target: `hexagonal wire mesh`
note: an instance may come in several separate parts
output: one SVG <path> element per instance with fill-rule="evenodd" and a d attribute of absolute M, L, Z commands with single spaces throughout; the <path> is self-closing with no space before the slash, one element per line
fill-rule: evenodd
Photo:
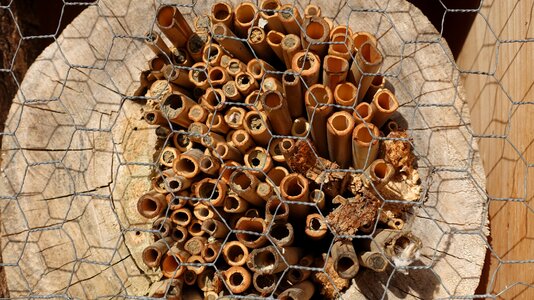
<path fill-rule="evenodd" d="M 66 298 L 141 297 L 147 294 L 151 283 L 160 279 L 159 271 L 143 266 L 141 254 L 165 226 L 154 227 L 137 213 L 136 200 L 152 186 L 151 178 L 164 175 L 159 167 L 164 146 L 170 144 L 175 133 L 156 135 L 154 126 L 148 126 L 142 118 L 142 104 L 158 98 L 158 94 L 133 96 L 139 85 L 139 75 L 153 55 L 144 44 L 148 32 L 156 31 L 156 10 L 162 4 L 177 5 L 191 25 L 194 18 L 209 13 L 212 3 L 181 1 L 152 2 L 121 0 L 86 4 L 66 2 L 65 5 L 87 5 L 86 10 L 42 53 L 22 81 L 2 133 L 1 205 L 2 209 L 2 253 L 7 287 L 11 297 L 61 297 Z M 527 206 L 523 213 L 529 214 L 527 182 L 528 168 L 532 166 L 527 153 L 528 146 L 514 140 L 513 129 L 520 124 L 515 114 L 533 103 L 526 101 L 528 90 L 523 94 L 507 88 L 506 67 L 513 61 L 502 60 L 499 49 L 510 47 L 529 47 L 528 29 L 524 37 L 504 36 L 492 28 L 486 0 L 474 9 L 448 7 L 440 1 L 447 14 L 462 13 L 478 15 L 475 26 L 488 27 L 486 38 L 492 47 L 466 67 L 456 65 L 442 37 L 415 7 L 401 0 L 375 1 L 337 1 L 316 2 L 334 25 L 348 25 L 355 31 L 368 31 L 376 36 L 385 61 L 379 72 L 399 99 L 398 124 L 406 127 L 417 158 L 423 192 L 419 200 L 412 203 L 407 225 L 423 242 L 420 259 L 406 268 L 390 261 L 386 272 L 378 273 L 362 268 L 348 290 L 340 292 L 345 298 L 436 297 L 450 298 L 474 296 L 487 246 L 498 267 L 492 269 L 488 288 L 479 292 L 479 297 L 503 295 L 518 286 L 529 286 L 529 281 L 518 280 L 501 289 L 494 288 L 498 272 L 510 265 L 528 265 L 532 261 L 527 257 L 494 249 L 486 237 L 488 199 Z M 476 144 L 477 139 L 484 147 L 486 141 L 499 140 L 518 159 L 525 180 L 510 193 L 487 195 Z M 476 123 L 477 135 L 471 129 L 461 78 L 462 74 L 488 77 L 491 98 L 508 113 L 491 120 Z M 221 249 L 237 233 L 228 212 L 210 202 L 223 178 L 215 176 L 200 197 L 230 231 L 220 236 Z M 338 235 L 328 225 L 329 233 L 323 241 L 305 244 L 328 256 Z M 277 286 L 289 269 L 323 273 L 328 266 L 298 266 L 284 269 L 277 278 Z M 266 171 L 231 165 L 228 170 L 249 170 L 270 183 Z M 238 107 L 258 112 L 258 100 L 249 104 L 233 103 Z M 13 61 L 0 70 L 13 76 L 13 65 L 20 47 L 13 54 Z M 324 217 L 330 212 L 308 202 L 309 209 Z M 273 241 L 272 222 L 263 235 L 270 245 Z M 363 170 L 333 169 L 326 172 L 360 174 Z M 272 133 L 266 148 L 270 150 L 276 140 L 284 137 Z M 215 132 L 216 112 L 207 126 L 209 133 Z M 219 258 L 204 267 L 219 272 Z M 327 272 L 326 278 L 336 291 L 339 283 Z M 178 200 L 200 200 L 190 195 L 176 195 Z M 308 3 L 292 1 L 301 13 Z M 357 240 L 369 240 L 369 234 L 349 236 Z M 475 106 L 484 105 L 485 97 L 478 95 Z M 503 174 L 510 172 L 508 164 L 497 168 Z M 384 204 L 399 203 L 399 199 L 386 199 Z M 399 139 L 377 136 L 380 142 Z M 187 133 L 188 138 L 201 142 L 200 137 Z M 0 8 L 10 12 L 12 2 Z M 296 140 L 310 137 L 308 131 L 304 137 L 289 137 Z M 178 70 L 191 70 L 190 66 L 179 66 Z M 335 109 L 354 109 L 332 104 Z M 276 206 L 275 215 L 279 213 L 282 206 Z M 23 40 L 40 36 L 23 36 Z"/>

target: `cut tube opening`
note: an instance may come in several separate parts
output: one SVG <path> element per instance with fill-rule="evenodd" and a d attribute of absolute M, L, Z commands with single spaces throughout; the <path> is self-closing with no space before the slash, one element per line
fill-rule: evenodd
<path fill-rule="evenodd" d="M 285 192 L 286 190 L 288 196 L 295 197 L 299 196 L 304 193 L 304 188 L 303 184 L 298 176 L 294 176 L 290 178 L 285 182 Z"/>
<path fill-rule="evenodd" d="M 337 89 L 337 97 L 344 101 L 349 101 L 355 98 L 356 94 L 356 92 L 354 86 L 346 83 L 339 85 L 339 87 Z"/>
<path fill-rule="evenodd" d="M 287 237 L 291 234 L 289 229 L 287 228 L 286 224 L 274 224 L 271 228 L 270 234 L 273 239 L 280 241 Z M 280 206 L 280 210 L 282 207 L 284 206 Z"/>
<path fill-rule="evenodd" d="M 236 197 L 233 196 L 229 196 L 226 200 L 224 204 L 226 209 L 232 211 L 238 209 L 239 207 L 240 202 L 239 201 Z"/>
<path fill-rule="evenodd" d="M 280 7 L 277 1 L 264 1 L 262 4 L 261 9 L 266 10 L 278 10 Z M 271 11 L 263 11 L 264 14 L 268 16 L 272 16 L 277 12 Z"/>
<path fill-rule="evenodd" d="M 410 244 L 411 243 L 410 239 L 404 236 L 400 236 L 395 242 L 394 249 L 396 255 L 400 255 Z"/>
<path fill-rule="evenodd" d="M 228 145 L 218 144 L 215 149 L 218 154 L 222 157 L 225 157 L 227 155 L 228 151 Z"/>
<path fill-rule="evenodd" d="M 283 169 L 276 168 L 274 168 L 269 171 L 268 176 L 273 182 L 275 185 L 279 186 L 279 185 L 283 178 L 287 175 L 286 172 L 285 173 Z"/>
<path fill-rule="evenodd" d="M 343 70 L 345 63 L 344 65 L 344 61 L 342 58 L 335 56 L 330 56 L 330 55 L 325 58 L 326 60 L 327 69 L 331 72 L 340 72 Z"/>
<path fill-rule="evenodd" d="M 369 128 L 363 126 L 361 127 L 360 127 L 356 134 L 356 139 L 359 141 L 366 143 L 370 143 L 373 139 L 373 138 L 369 131 Z"/>
<path fill-rule="evenodd" d="M 183 223 L 181 224 L 189 223 L 190 219 L 190 215 L 183 211 L 178 211 L 172 215 L 172 219 L 177 223 Z"/>
<path fill-rule="evenodd" d="M 380 60 L 380 54 L 376 48 L 370 43 L 365 43 L 361 46 L 360 51 L 361 55 L 363 59 L 367 62 L 371 64 L 373 64 Z"/>
<path fill-rule="evenodd" d="M 242 284 L 244 280 L 244 278 L 242 274 L 238 272 L 235 272 L 231 274 L 229 280 L 230 284 L 234 286 L 238 286 Z"/>
<path fill-rule="evenodd" d="M 315 202 L 317 202 L 323 199 L 324 197 L 324 192 L 316 189 L 311 192 L 310 198 Z"/>
<path fill-rule="evenodd" d="M 176 260 L 174 256 L 166 256 L 164 260 L 163 261 L 161 269 L 165 271 L 171 273 L 178 269 L 179 265 L 177 259 Z"/>
<path fill-rule="evenodd" d="M 343 131 L 349 128 L 350 123 L 349 122 L 346 115 L 340 114 L 338 115 L 337 115 L 333 118 L 331 123 L 334 129 L 338 131 Z"/>
<path fill-rule="evenodd" d="M 243 133 L 240 132 L 235 135 L 235 137 L 236 141 L 240 143 L 243 143 L 246 139 L 246 135 Z"/>
<path fill-rule="evenodd" d="M 215 233 L 217 229 L 217 224 L 211 219 L 209 219 L 204 222 L 208 223 L 205 225 L 205 231 L 207 231 L 209 233 Z"/>
<path fill-rule="evenodd" d="M 215 19 L 219 21 L 224 21 L 230 14 L 229 8 L 227 4 L 225 3 L 218 3 L 214 5 L 212 9 L 212 13 Z"/>
<path fill-rule="evenodd" d="M 262 63 L 256 60 L 250 65 L 249 72 L 250 72 L 254 75 L 258 76 L 262 74 L 263 70 L 263 68 Z"/>
<path fill-rule="evenodd" d="M 380 162 L 374 165 L 374 167 L 373 172 L 377 178 L 382 179 L 383 179 L 386 177 L 388 169 L 387 166 L 387 164 L 383 162 Z"/>
<path fill-rule="evenodd" d="M 313 99 L 319 103 L 320 104 L 324 104 L 328 103 L 329 97 L 328 98 L 328 93 L 325 87 L 323 86 L 317 85 L 315 86 L 309 90 L 310 94 L 313 95 L 312 99 Z"/>
<path fill-rule="evenodd" d="M 212 69 L 211 70 L 209 73 L 210 78 L 212 81 L 216 81 L 224 79 L 223 78 L 223 73 L 220 69 L 216 68 Z"/>
<path fill-rule="evenodd" d="M 145 114 L 145 118 L 148 122 L 153 123 L 156 118 L 156 116 L 154 112 L 148 112 Z"/>
<path fill-rule="evenodd" d="M 199 188 L 199 195 L 197 195 L 201 198 L 208 199 L 215 199 L 217 198 L 219 194 L 218 189 L 214 183 L 208 181 L 204 181 Z"/>
<path fill-rule="evenodd" d="M 297 78 L 294 74 L 290 73 L 285 73 L 283 76 L 283 81 L 287 82 L 288 83 L 295 83 L 295 82 Z"/>
<path fill-rule="evenodd" d="M 291 150 L 294 144 L 294 141 L 288 139 L 284 139 L 280 144 L 282 150 L 287 152 Z"/>
<path fill-rule="evenodd" d="M 185 233 L 183 231 L 179 230 L 174 230 L 172 234 L 175 240 L 180 241 L 184 239 L 185 237 Z"/>
<path fill-rule="evenodd" d="M 307 25 L 306 29 L 306 33 L 308 37 L 312 39 L 317 40 L 322 38 L 324 34 L 324 28 L 322 24 L 318 22 L 314 21 L 312 21 Z"/>
<path fill-rule="evenodd" d="M 293 281 L 296 282 L 300 282 L 302 279 L 304 275 L 302 271 L 303 270 L 297 269 L 290 269 L 288 272 L 288 278 Z"/>
<path fill-rule="evenodd" d="M 310 228 L 314 231 L 319 231 L 321 229 L 322 225 L 322 223 L 320 219 L 315 217 L 311 219 L 310 224 Z"/>
<path fill-rule="evenodd" d="M 211 214 L 210 213 L 209 209 L 205 207 L 200 207 L 202 208 L 197 209 L 197 212 L 199 216 L 203 217 L 207 217 Z"/>
<path fill-rule="evenodd" d="M 158 57 L 156 57 L 149 61 L 149 66 L 150 70 L 155 71 L 161 71 L 164 66 L 165 66 L 165 62 L 162 58 Z"/>
<path fill-rule="evenodd" d="M 272 266 L 277 262 L 275 254 L 271 251 L 275 251 L 270 249 L 266 249 L 262 251 L 257 253 L 254 257 L 254 265 L 260 268 L 266 268 Z"/>
<path fill-rule="evenodd" d="M 204 49 L 204 54 L 207 61 L 210 62 L 215 61 L 218 55 L 219 55 L 219 51 L 217 47 L 215 46 L 210 46 L 210 47 L 205 50 Z"/>
<path fill-rule="evenodd" d="M 179 189 L 181 187 L 181 183 L 175 179 L 171 179 L 168 183 L 169 187 L 173 190 Z"/>
<path fill-rule="evenodd" d="M 252 80 L 248 74 L 244 73 L 243 73 L 239 75 L 236 80 L 239 85 L 244 86 L 248 85 Z"/>
<path fill-rule="evenodd" d="M 370 105 L 366 103 L 361 103 L 364 105 L 358 105 L 356 108 L 356 110 L 359 115 L 358 119 L 359 118 L 364 119 L 368 117 L 370 114 Z"/>
<path fill-rule="evenodd" d="M 190 225 L 189 230 L 191 234 L 197 234 L 201 232 L 202 232 L 202 230 L 201 226 L 202 226 L 200 221 L 196 221 Z"/>
<path fill-rule="evenodd" d="M 210 258 L 215 257 L 217 253 L 215 251 L 209 244 L 205 249 L 204 251 L 204 255 L 206 258 Z"/>
<path fill-rule="evenodd" d="M 341 273 L 345 272 L 352 268 L 355 264 L 354 260 L 348 257 L 341 257 L 338 261 L 337 263 L 338 271 Z"/>
<path fill-rule="evenodd" d="M 255 168 L 259 168 L 263 167 L 266 163 L 266 161 L 267 157 L 266 157 L 265 153 L 259 150 L 252 150 L 248 157 L 248 161 L 250 165 L 251 166 Z"/>
<path fill-rule="evenodd" d="M 157 249 L 151 248 L 147 248 L 143 253 L 143 260 L 146 262 L 151 263 L 155 263 L 160 259 L 161 255 L 161 254 Z"/>
<path fill-rule="evenodd" d="M 388 110 L 390 110 L 394 105 L 393 101 L 389 93 L 383 92 L 378 95 L 377 103 L 380 108 L 387 111 Z"/>
<path fill-rule="evenodd" d="M 236 244 L 232 244 L 234 245 L 230 245 L 228 248 L 227 256 L 230 261 L 234 262 L 238 262 L 242 260 L 245 256 L 246 253 L 245 252 L 243 249 L 243 248 Z"/>
<path fill-rule="evenodd" d="M 210 92 L 207 93 L 205 98 L 207 103 L 210 105 L 215 107 L 216 106 L 220 104 L 220 100 L 218 99 L 222 99 L 222 96 L 219 91 L 215 90 L 216 89 L 211 89 Z"/>
<path fill-rule="evenodd" d="M 205 157 L 200 160 L 200 166 L 204 169 L 208 169 L 212 167 L 213 165 L 212 161 L 209 158 Z"/>
<path fill-rule="evenodd" d="M 213 25 L 213 31 L 215 35 L 219 35 L 224 36 L 226 34 L 226 30 L 223 24 L 219 23 Z"/>
<path fill-rule="evenodd" d="M 180 110 L 183 106 L 183 101 L 181 95 L 175 94 L 169 94 L 171 95 L 167 96 L 163 104 L 165 107 L 169 108 L 174 111 Z M 173 113 L 176 114 L 176 112 Z"/>
<path fill-rule="evenodd" d="M 253 21 L 255 15 L 255 11 L 253 6 L 251 4 L 247 3 L 243 3 L 242 5 L 238 6 L 235 12 L 236 19 L 241 23 L 245 24 Z"/>
<path fill-rule="evenodd" d="M 332 49 L 340 53 L 345 53 L 349 52 L 349 50 L 346 43 L 346 37 L 343 35 L 338 35 L 334 37 L 335 38 L 331 41 L 335 43 L 333 44 L 332 45 Z"/>
<path fill-rule="evenodd" d="M 275 92 L 269 92 L 265 98 L 265 105 L 270 108 L 273 109 L 278 107 L 282 105 L 282 99 L 281 95 Z"/>
<path fill-rule="evenodd" d="M 264 125 L 262 120 L 259 114 L 250 114 L 248 118 L 247 123 L 251 130 L 256 131 L 263 129 Z"/>
<path fill-rule="evenodd" d="M 283 39 L 283 35 L 280 33 L 273 31 L 269 31 L 269 32 L 267 35 L 267 39 L 273 44 L 277 45 L 281 44 Z"/>
<path fill-rule="evenodd" d="M 252 183 L 251 179 L 248 177 L 246 173 L 239 171 L 237 171 L 234 176 L 233 179 L 233 183 L 238 186 L 241 190 L 245 190 L 249 188 Z"/>
<path fill-rule="evenodd" d="M 166 6 L 159 9 L 157 17 L 158 25 L 161 27 L 166 28 L 171 26 L 172 25 L 174 16 L 175 8 L 171 6 Z"/>
<path fill-rule="evenodd" d="M 354 38 L 353 40 L 354 44 L 354 48 L 359 49 L 365 42 L 370 41 L 370 39 L 368 35 L 364 34 L 357 34 Z"/>
<path fill-rule="evenodd" d="M 142 202 L 141 205 L 141 207 L 143 211 L 153 213 L 157 211 L 159 207 L 159 203 L 155 200 L 151 198 L 145 197 Z"/>
<path fill-rule="evenodd" d="M 196 165 L 190 158 L 186 157 L 182 157 L 177 161 L 175 166 L 176 170 L 180 171 L 184 173 L 194 173 L 196 170 Z"/>
<path fill-rule="evenodd" d="M 313 57 L 309 54 L 303 54 L 303 55 L 299 57 L 297 61 L 298 65 L 298 67 L 302 69 L 302 71 L 308 70 L 310 69 L 312 65 L 312 61 L 311 57 Z"/>

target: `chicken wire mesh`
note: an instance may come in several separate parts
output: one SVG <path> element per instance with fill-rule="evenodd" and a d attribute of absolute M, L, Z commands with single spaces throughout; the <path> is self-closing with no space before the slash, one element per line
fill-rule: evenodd
<path fill-rule="evenodd" d="M 151 282 L 158 280 L 158 273 L 142 265 L 141 253 L 157 230 L 137 213 L 135 205 L 139 196 L 148 190 L 160 153 L 156 146 L 169 142 L 168 136 L 159 139 L 141 117 L 139 103 L 147 98 L 133 95 L 139 84 L 139 74 L 153 55 L 144 44 L 147 32 L 155 29 L 157 7 L 163 4 L 177 5 L 189 21 L 208 12 L 212 3 L 181 1 L 167 2 L 125 1 L 65 2 L 64 6 L 81 5 L 88 7 L 61 35 L 27 36 L 19 30 L 22 40 L 47 37 L 55 40 L 35 62 L 23 81 L 14 75 L 13 65 L 20 47 L 13 53 L 11 63 L 3 66 L 0 71 L 10 75 L 20 86 L 2 133 L 1 205 L 2 209 L 2 250 L 5 281 L 11 298 L 134 298 L 146 296 Z M 491 45 L 470 65 L 457 65 L 439 31 L 435 30 L 413 5 L 400 1 L 347 1 L 316 2 L 335 25 L 349 24 L 353 29 L 369 31 L 377 36 L 385 62 L 379 73 L 392 85 L 400 103 L 400 111 L 411 138 L 422 179 L 422 197 L 415 202 L 410 227 L 424 242 L 419 260 L 407 267 L 390 262 L 387 272 L 377 273 L 367 270 L 339 295 L 345 298 L 460 298 L 505 296 L 516 287 L 529 287 L 531 279 L 515 279 L 496 289 L 495 284 L 501 270 L 510 265 L 529 265 L 531 261 L 528 256 L 500 252 L 488 241 L 487 216 L 490 202 L 519 203 L 527 208 L 525 219 L 531 211 L 527 196 L 528 169 L 531 165 L 525 145 L 515 140 L 514 129 L 522 125 L 515 115 L 524 107 L 529 107 L 528 90 L 523 94 L 508 90 L 505 84 L 506 70 L 514 61 L 503 60 L 501 53 L 508 46 L 529 47 L 528 29 L 524 36 L 502 36 L 493 29 L 484 1 L 476 8 L 449 7 L 439 0 L 435 4 L 445 8 L 445 14 L 477 14 L 477 25 L 488 28 L 483 39 Z M 524 178 L 510 193 L 494 194 L 486 192 L 484 175 L 478 156 L 477 142 L 482 145 L 493 140 L 503 141 L 501 147 L 510 147 Z M 462 76 L 485 76 L 494 107 L 504 108 L 498 117 L 487 121 L 473 133 L 462 85 Z M 476 291 L 486 249 L 497 267 L 490 270 L 487 288 Z M 335 235 L 322 242 L 330 252 Z M 302 12 L 307 3 L 290 2 Z M 512 15 L 509 20 L 522 23 L 523 17 Z M 2 10 L 10 12 L 12 3 L 3 3 Z M 478 95 L 479 105 L 484 105 L 485 98 Z M 397 199 L 385 199 L 385 203 L 394 203 Z M 321 273 L 325 267 L 310 269 Z"/>

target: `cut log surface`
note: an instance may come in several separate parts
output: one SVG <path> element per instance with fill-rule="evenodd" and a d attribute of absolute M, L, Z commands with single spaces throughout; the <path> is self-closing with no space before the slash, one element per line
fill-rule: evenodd
<path fill-rule="evenodd" d="M 156 7 L 153 1 L 106 0 L 89 7 L 66 28 L 60 37 L 42 53 L 28 71 L 10 110 L 3 139 L 0 177 L 1 247 L 10 297 L 46 296 L 89 298 L 147 294 L 150 283 L 158 279 L 157 273 L 146 268 L 141 260 L 141 251 L 151 242 L 150 223 L 136 212 L 137 198 L 150 188 L 149 178 L 155 155 L 156 136 L 153 129 L 141 119 L 141 103 L 129 99 L 137 87 L 139 75 L 153 55 L 141 39 L 153 25 Z M 403 0 L 375 1 L 331 1 L 318 1 L 324 16 L 331 18 L 335 24 L 349 24 L 354 31 L 368 31 L 376 35 L 385 60 L 381 72 L 385 74 L 400 103 L 398 122 L 408 127 L 414 143 L 425 195 L 408 225 L 423 242 L 421 257 L 415 264 L 421 266 L 407 275 L 392 270 L 378 274 L 363 268 L 344 295 L 346 299 L 371 298 L 431 298 L 472 295 L 478 283 L 484 259 L 487 222 L 484 174 L 470 128 L 470 120 L 458 72 L 446 43 L 419 10 Z M 181 7 L 187 18 L 208 12 L 211 2 L 198 1 L 194 7 Z"/>

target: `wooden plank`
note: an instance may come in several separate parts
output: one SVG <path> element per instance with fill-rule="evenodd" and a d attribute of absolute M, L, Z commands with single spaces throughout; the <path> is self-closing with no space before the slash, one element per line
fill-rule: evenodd
<path fill-rule="evenodd" d="M 531 71 L 534 67 L 534 42 L 512 41 L 533 38 L 532 26 L 534 1 L 483 1 L 480 12 L 477 16 L 458 59 L 459 68 L 466 71 L 483 72 L 492 74 L 466 74 L 464 83 L 471 112 L 473 129 L 482 136 L 479 140 L 480 150 L 487 176 L 487 192 L 490 198 L 489 212 L 491 232 L 490 242 L 492 250 L 487 257 L 487 264 L 478 293 L 500 294 L 503 299 L 534 299 L 534 289 L 526 286 L 534 283 L 534 263 L 515 263 L 516 260 L 532 260 L 534 256 L 534 216 L 532 199 L 534 186 L 532 171 L 534 160 L 534 123 L 531 118 L 534 114 L 532 80 Z"/>

